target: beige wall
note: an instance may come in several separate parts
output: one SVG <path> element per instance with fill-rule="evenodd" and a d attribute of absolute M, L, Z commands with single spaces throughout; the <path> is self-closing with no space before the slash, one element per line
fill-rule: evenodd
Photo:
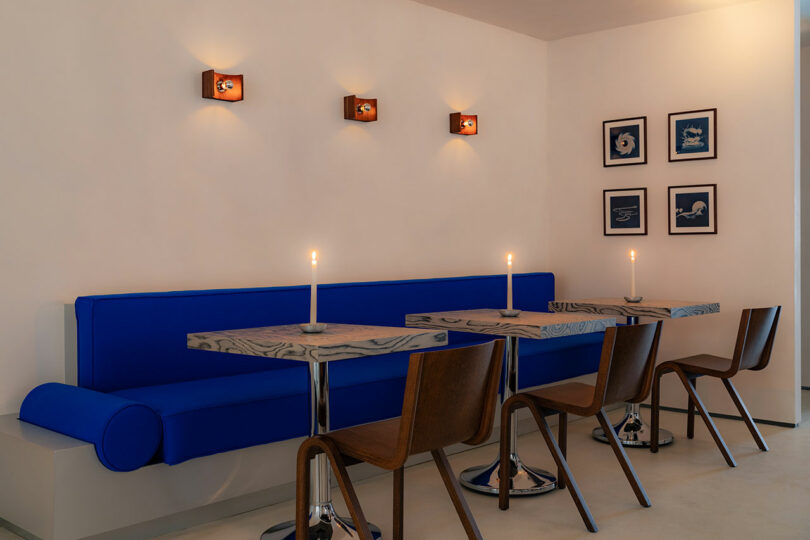
<path fill-rule="evenodd" d="M 549 46 L 549 128 L 552 216 L 551 269 L 558 274 L 558 296 L 627 295 L 629 266 L 627 253 L 631 247 L 638 249 L 638 293 L 648 297 L 720 301 L 722 314 L 665 322 L 661 354 L 663 359 L 703 352 L 729 356 L 732 350 L 742 307 L 782 304 L 783 314 L 771 366 L 765 372 L 740 374 L 737 385 L 755 417 L 791 423 L 798 421 L 796 323 L 794 229 L 795 178 L 794 163 L 794 3 L 790 0 L 767 0 L 552 42 Z M 672 163 L 667 162 L 667 113 L 709 107 L 718 107 L 718 160 Z M 667 234 L 667 185 L 718 183 L 718 235 L 673 237 Z M 601 121 L 639 115 L 648 116 L 648 165 L 603 169 L 601 161 Z M 642 237 L 602 237 L 602 189 L 648 187 L 649 235 Z M 698 382 L 710 410 L 734 414 L 733 405 L 718 381 Z M 665 405 L 686 407 L 685 393 L 670 382 L 664 392 Z"/>
<path fill-rule="evenodd" d="M 801 385 L 810 388 L 810 46 L 806 45 L 801 48 L 801 124 L 801 196 L 803 212 L 801 229 L 802 233 L 802 305 L 803 309 L 802 342 Z"/>
<path fill-rule="evenodd" d="M 639 249 L 639 291 L 646 296 L 720 300 L 723 314 L 666 323 L 663 358 L 703 351 L 729 355 L 741 307 L 780 303 L 786 308 L 772 366 L 763 373 L 743 373 L 739 385 L 755 416 L 789 422 L 798 419 L 794 303 L 793 158 L 793 4 L 788 0 L 769 0 L 546 43 L 404 0 L 158 1 L 5 1 L 0 26 L 0 63 L 17 84 L 1 103 L 0 292 L 0 413 L 14 411 L 30 386 L 64 378 L 62 304 L 89 293 L 291 284 L 306 281 L 308 249 L 320 249 L 324 282 L 500 272 L 505 250 L 516 252 L 516 270 L 556 271 L 560 295 L 617 295 L 626 293 L 626 250 Z M 666 113 L 715 105 L 719 110 L 719 160 L 687 163 L 666 163 Z M 666 185 L 718 183 L 720 235 L 670 238 L 666 233 Z M 634 240 L 601 236 L 601 190 L 637 186 L 649 187 L 650 235 Z M 600 121 L 641 114 L 649 117 L 649 165 L 602 169 Z M 225 105 L 199 98 L 200 72 L 210 67 L 246 76 L 246 101 Z M 380 98 L 380 122 L 366 125 L 341 120 L 342 96 L 350 93 Z M 447 134 L 447 113 L 458 110 L 481 114 L 481 135 L 467 138 Z M 731 412 L 729 400 L 708 382 L 707 402 L 714 411 Z M 684 406 L 683 394 L 668 387 L 666 404 Z"/>
<path fill-rule="evenodd" d="M 25 392 L 38 383 L 64 378 L 62 303 L 92 293 L 295 284 L 308 280 L 308 249 L 321 250 L 320 277 L 326 282 L 501 272 L 506 250 L 516 252 L 516 272 L 546 268 L 545 163 L 546 43 L 404 0 L 144 1 L 75 0 L 3 2 L 0 20 L 0 62 L 13 89 L 0 103 L 0 175 L 4 191 L 0 201 L 0 329 L 0 413 L 16 411 Z M 227 105 L 200 98 L 200 72 L 209 68 L 245 75 L 246 101 Z M 342 96 L 352 93 L 379 98 L 380 121 L 367 125 L 342 120 Z M 448 134 L 448 114 L 456 110 L 480 114 L 481 134 L 467 138 Z"/>

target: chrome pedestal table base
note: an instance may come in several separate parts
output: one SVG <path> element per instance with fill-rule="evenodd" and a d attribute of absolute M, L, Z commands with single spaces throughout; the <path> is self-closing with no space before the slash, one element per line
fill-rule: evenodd
<path fill-rule="evenodd" d="M 651 435 L 651 429 L 643 420 L 640 413 L 640 404 L 635 404 L 627 403 L 626 406 L 625 416 L 617 424 L 612 425 L 622 446 L 629 447 L 650 447 Z M 671 444 L 674 440 L 673 435 L 670 431 L 663 429 L 659 429 L 659 446 L 663 446 Z M 602 428 L 597 426 L 592 432 L 592 437 L 597 440 L 604 443 L 609 443 Z M 627 325 L 639 324 L 639 318 L 636 316 L 627 316 Z"/>
<path fill-rule="evenodd" d="M 331 481 L 329 463 L 325 454 L 319 453 L 313 459 L 312 480 L 309 533 L 308 540 L 342 540 L 359 539 L 358 534 L 351 519 L 339 516 L 331 503 Z M 311 404 L 311 436 L 329 432 L 329 401 L 328 362 L 310 362 Z M 261 536 L 261 540 L 295 540 L 296 528 L 295 520 L 278 524 L 265 531 Z M 368 523 L 372 536 L 376 540 L 382 536 L 378 526 Z"/>
<path fill-rule="evenodd" d="M 517 412 L 513 412 L 510 436 L 511 449 L 509 466 L 510 482 L 509 496 L 526 496 L 537 495 L 554 490 L 557 485 L 555 476 L 550 472 L 523 464 L 517 453 Z M 496 458 L 492 463 L 469 468 L 463 471 L 460 476 L 460 484 L 466 488 L 485 494 L 498 495 L 500 474 L 502 470 L 500 459 Z M 502 404 L 518 391 L 517 373 L 518 367 L 518 337 L 506 336 L 506 363 L 505 378 L 503 387 Z"/>
<path fill-rule="evenodd" d="M 518 455 L 512 453 L 510 457 L 509 469 L 511 478 L 509 496 L 536 495 L 553 490 L 556 486 L 556 478 L 550 473 L 541 469 L 530 467 L 522 463 Z M 472 467 L 462 472 L 460 476 L 460 483 L 468 489 L 487 494 L 498 495 L 500 474 L 500 461 L 497 459 L 489 465 Z"/>
<path fill-rule="evenodd" d="M 359 538 L 358 534 L 351 519 L 339 517 L 330 502 L 314 509 L 310 516 L 309 535 L 308 540 L 354 540 Z M 293 520 L 276 525 L 265 531 L 261 536 L 261 540 L 295 540 L 296 530 L 296 524 Z M 380 529 L 376 526 L 369 524 L 372 536 L 375 540 L 380 539 L 382 535 Z"/>
<path fill-rule="evenodd" d="M 651 429 L 643 420 L 640 414 L 639 404 L 632 404 L 628 403 L 626 407 L 625 415 L 619 423 L 612 425 L 622 445 L 626 447 L 642 447 L 646 448 L 650 446 L 651 438 Z M 659 446 L 670 445 L 673 441 L 673 435 L 670 431 L 663 429 L 659 429 Z M 592 432 L 592 437 L 600 442 L 609 443 L 602 428 L 595 428 Z"/>

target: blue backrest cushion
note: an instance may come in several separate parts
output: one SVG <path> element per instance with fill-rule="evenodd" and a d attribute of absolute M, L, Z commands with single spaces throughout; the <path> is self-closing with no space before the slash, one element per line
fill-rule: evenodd
<path fill-rule="evenodd" d="M 76 299 L 79 386 L 107 391 L 282 368 L 307 369 L 298 362 L 186 349 L 187 333 L 307 322 L 309 314 L 309 286 L 90 296 Z M 496 275 L 397 281 L 329 284 L 319 286 L 318 320 L 326 322 L 404 326 L 404 316 L 409 313 L 506 306 L 506 279 L 504 275 Z M 554 276 L 547 272 L 514 275 L 515 309 L 546 311 L 548 302 L 554 299 Z M 451 333 L 450 344 L 460 344 L 481 337 L 462 333 Z M 339 362 L 340 369 L 351 369 L 352 360 Z"/>
<path fill-rule="evenodd" d="M 155 456 L 162 438 L 162 422 L 156 412 L 146 405 L 113 395 L 59 383 L 46 383 L 35 388 L 28 394 L 22 403 L 19 416 L 21 420 L 94 444 L 99 460 L 108 468 L 114 471 L 131 471 L 145 465 Z"/>

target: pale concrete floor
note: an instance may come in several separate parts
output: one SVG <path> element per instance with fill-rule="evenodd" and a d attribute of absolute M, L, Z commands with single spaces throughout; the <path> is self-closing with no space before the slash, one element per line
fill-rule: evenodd
<path fill-rule="evenodd" d="M 700 419 L 696 419 L 696 436 L 692 441 L 685 438 L 685 415 L 664 412 L 661 425 L 675 432 L 676 442 L 655 455 L 644 449 L 628 449 L 628 454 L 654 505 L 650 509 L 639 506 L 610 448 L 589 438 L 595 419 L 573 422 L 569 429 L 569 463 L 598 526 L 600 539 L 652 536 L 654 540 L 694 538 L 810 538 L 810 421 L 796 429 L 759 425 L 771 452 L 759 452 L 742 421 L 715 420 L 737 461 L 737 469 L 728 468 Z M 567 491 L 557 491 L 537 497 L 512 499 L 510 511 L 499 511 L 496 498 L 464 491 L 485 539 L 552 538 L 596 538 L 586 530 Z M 466 537 L 433 463 L 426 463 L 406 469 L 405 538 L 454 540 Z M 159 537 L 164 540 L 257 540 L 264 528 L 293 517 L 294 502 L 290 501 Z M 358 483 L 356 489 L 367 518 L 382 528 L 383 534 L 390 538 L 392 481 L 389 474 Z M 519 438 L 519 453 L 527 463 L 554 471 L 553 462 L 537 432 Z M 456 472 L 493 459 L 498 447 L 491 445 L 452 456 L 450 460 Z M 810 392 L 804 392 L 803 412 L 810 416 Z M 334 505 L 345 515 L 345 507 L 337 490 Z M 0 528 L 0 540 L 18 538 Z M 622 411 L 614 411 L 612 416 L 619 417 Z"/>

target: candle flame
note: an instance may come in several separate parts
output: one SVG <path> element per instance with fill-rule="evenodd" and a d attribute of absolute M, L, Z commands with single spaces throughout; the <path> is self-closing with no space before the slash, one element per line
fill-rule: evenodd
<path fill-rule="evenodd" d="M 510 266 L 512 263 L 512 257 L 513 257 L 512 253 L 509 253 L 507 256 L 507 261 Z"/>
<path fill-rule="evenodd" d="M 631 262 L 634 262 L 636 258 L 636 254 L 635 250 L 631 250 L 630 252 L 630 256 Z"/>
<path fill-rule="evenodd" d="M 312 251 L 311 258 L 312 256 L 312 263 L 313 265 L 317 264 L 317 251 Z"/>

